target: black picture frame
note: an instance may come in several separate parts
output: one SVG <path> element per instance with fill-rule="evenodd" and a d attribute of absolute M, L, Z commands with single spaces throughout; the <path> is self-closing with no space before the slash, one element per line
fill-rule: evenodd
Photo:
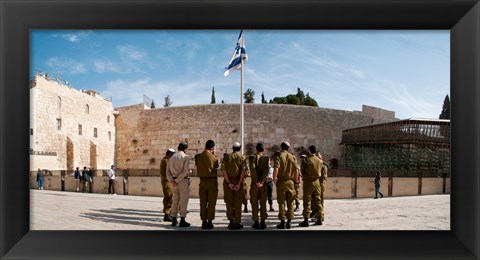
<path fill-rule="evenodd" d="M 480 140 L 479 111 L 480 67 L 480 11 L 478 1 L 468 0 L 449 1 L 445 0 L 374 1 L 364 0 L 312 0 L 200 1 L 133 0 L 105 1 L 53 0 L 0 0 L 1 37 L 0 112 L 0 258 L 5 259 L 89 259 L 100 258 L 123 259 L 195 258 L 214 259 L 259 259 L 311 258 L 319 259 L 479 259 L 479 243 L 479 156 Z M 28 185 L 29 155 L 29 34 L 30 29 L 445 29 L 451 31 L 451 136 L 452 165 L 451 198 L 451 231 L 401 231 L 229 232 L 84 231 L 29 231 L 29 189 Z"/>

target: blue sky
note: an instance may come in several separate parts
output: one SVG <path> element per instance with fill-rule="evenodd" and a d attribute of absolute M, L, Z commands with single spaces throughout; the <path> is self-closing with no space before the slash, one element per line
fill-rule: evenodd
<path fill-rule="evenodd" d="M 244 70 L 244 91 L 249 88 L 255 90 L 255 103 L 261 103 L 261 92 L 269 100 L 275 97 L 293 94 L 300 88 L 316 100 L 320 107 L 347 110 L 361 110 L 362 104 L 379 107 L 396 112 L 396 117 L 403 119 L 415 117 L 438 118 L 445 96 L 450 94 L 450 34 L 448 30 L 438 31 L 362 31 L 290 30 L 244 30 L 246 50 L 249 58 Z M 93 30 L 89 31 L 71 30 L 31 30 L 30 61 L 31 76 L 38 69 L 68 81 L 77 89 L 96 89 L 103 97 L 111 97 L 114 107 L 143 103 L 143 94 L 154 99 L 157 107 L 161 107 L 168 94 L 174 106 L 210 103 L 212 86 L 215 86 L 216 103 L 240 103 L 240 75 L 239 71 L 224 78 L 223 73 L 235 46 L 239 30 Z"/>

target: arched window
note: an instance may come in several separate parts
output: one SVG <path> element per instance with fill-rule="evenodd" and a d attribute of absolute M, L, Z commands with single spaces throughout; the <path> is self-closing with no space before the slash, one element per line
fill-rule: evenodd
<path fill-rule="evenodd" d="M 86 114 L 89 114 L 89 106 L 87 103 L 85 109 Z"/>
<path fill-rule="evenodd" d="M 57 96 L 57 108 L 60 109 L 61 107 L 61 97 Z"/>
<path fill-rule="evenodd" d="M 110 116 L 107 116 L 107 123 L 110 123 Z"/>

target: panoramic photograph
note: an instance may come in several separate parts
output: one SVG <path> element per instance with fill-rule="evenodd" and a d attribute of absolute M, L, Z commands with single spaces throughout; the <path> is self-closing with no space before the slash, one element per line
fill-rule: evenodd
<path fill-rule="evenodd" d="M 135 230 L 182 231 L 279 231 L 366 230 L 450 230 L 451 157 L 450 138 L 450 32 L 445 30 L 237 30 L 30 30 L 30 230 Z"/>

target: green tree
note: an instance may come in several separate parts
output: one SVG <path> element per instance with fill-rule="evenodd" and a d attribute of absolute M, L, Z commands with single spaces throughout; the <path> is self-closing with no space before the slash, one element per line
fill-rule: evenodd
<path fill-rule="evenodd" d="M 301 105 L 300 100 L 297 95 L 296 95 L 291 94 L 286 96 L 287 102 L 287 104 L 297 105 Z"/>
<path fill-rule="evenodd" d="M 266 101 L 263 91 L 262 90 L 261 99 L 261 103 L 263 104 L 267 103 L 267 99 Z"/>
<path fill-rule="evenodd" d="M 297 92 L 296 97 L 298 98 L 299 102 L 300 105 L 304 105 L 305 103 L 305 95 L 303 91 L 299 88 L 297 88 Z"/>
<path fill-rule="evenodd" d="M 244 93 L 244 97 L 245 103 L 254 103 L 254 99 L 255 91 L 249 88 L 250 89 L 247 89 Z"/>
<path fill-rule="evenodd" d="M 309 106 L 318 107 L 318 103 L 314 100 L 316 99 L 311 98 L 309 95 L 309 94 L 308 92 L 305 98 L 304 105 Z"/>
<path fill-rule="evenodd" d="M 153 108 L 151 109 L 155 108 L 155 103 L 153 99 L 152 100 L 150 108 Z"/>
<path fill-rule="evenodd" d="M 305 95 L 303 91 L 299 88 L 297 88 L 297 93 L 295 94 L 290 94 L 285 97 L 276 97 L 270 100 L 269 103 L 274 104 L 285 104 L 300 105 L 313 106 L 318 107 L 318 103 L 307 93 L 307 95 Z"/>
<path fill-rule="evenodd" d="M 172 103 L 168 94 L 165 98 L 164 108 L 165 107 L 170 107 L 173 103 L 173 101 Z"/>
<path fill-rule="evenodd" d="M 450 119 L 450 101 L 448 93 L 445 98 L 443 103 L 442 110 L 439 116 L 439 119 Z"/>
<path fill-rule="evenodd" d="M 214 86 L 212 86 L 211 102 L 211 104 L 215 104 L 216 102 L 215 93 Z"/>
<path fill-rule="evenodd" d="M 276 97 L 272 99 L 268 102 L 271 104 L 288 104 L 287 99 L 286 97 Z"/>

